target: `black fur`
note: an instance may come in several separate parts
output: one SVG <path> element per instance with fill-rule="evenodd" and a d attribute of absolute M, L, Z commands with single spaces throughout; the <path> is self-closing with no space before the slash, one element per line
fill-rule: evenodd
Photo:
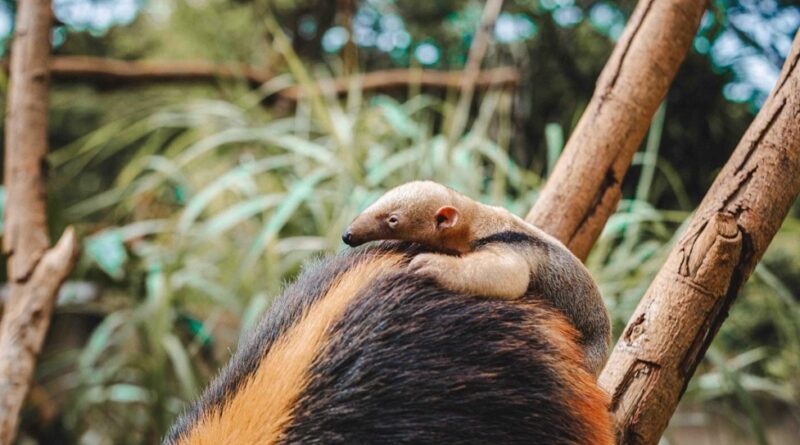
<path fill-rule="evenodd" d="M 357 296 L 333 328 L 326 345 L 312 365 L 312 378 L 295 406 L 292 422 L 287 426 L 284 444 L 382 444 L 386 443 L 511 444 L 571 444 L 586 436 L 586 426 L 577 423 L 563 403 L 567 389 L 546 358 L 554 356 L 554 348 L 544 333 L 535 331 L 541 320 L 557 315 L 530 299 L 511 301 L 460 295 L 440 288 L 431 279 L 400 271 L 378 279 Z M 287 329 L 308 306 L 325 294 L 333 279 L 357 263 L 395 248 L 412 255 L 420 250 L 407 244 L 387 243 L 379 247 L 353 251 L 321 261 L 305 269 L 295 283 L 289 286 L 261 323 L 257 331 L 243 345 L 196 405 L 174 425 L 164 443 L 170 444 L 189 431 L 202 414 L 213 408 L 221 408 L 255 369 L 276 338 Z"/>
<path fill-rule="evenodd" d="M 539 248 L 549 248 L 549 245 L 538 238 L 522 232 L 510 231 L 504 231 L 480 239 L 473 242 L 472 245 L 473 250 L 492 243 L 519 244 L 527 244 Z"/>
<path fill-rule="evenodd" d="M 501 300 L 459 295 L 442 289 L 428 279 L 407 273 L 398 273 L 383 279 L 358 298 L 334 329 L 331 342 L 313 365 L 313 379 L 296 408 L 294 421 L 287 430 L 286 444 L 404 444 L 425 443 L 472 444 L 570 444 L 585 436 L 586 430 L 571 418 L 567 407 L 561 403 L 565 389 L 559 375 L 541 359 L 556 354 L 542 333 L 530 329 L 540 323 L 538 318 L 554 316 L 530 301 L 513 303 Z"/>
<path fill-rule="evenodd" d="M 325 294 L 335 279 L 355 265 L 375 255 L 380 255 L 390 251 L 404 251 L 410 256 L 423 250 L 421 246 L 413 245 L 409 243 L 387 242 L 356 250 L 350 250 L 345 254 L 313 260 L 307 263 L 295 281 L 287 286 L 251 335 L 243 338 L 233 357 L 206 389 L 200 399 L 195 403 L 173 424 L 164 441 L 165 444 L 177 443 L 178 438 L 188 431 L 201 415 L 214 407 L 223 405 L 226 399 L 235 393 L 246 380 L 257 368 L 261 360 L 277 338 L 296 322 L 307 308 Z"/>

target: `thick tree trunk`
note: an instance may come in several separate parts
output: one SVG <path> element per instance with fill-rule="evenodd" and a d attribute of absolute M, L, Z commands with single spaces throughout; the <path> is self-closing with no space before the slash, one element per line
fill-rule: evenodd
<path fill-rule="evenodd" d="M 7 195 L 3 239 L 3 248 L 8 257 L 8 271 L 10 294 L 0 325 L 0 445 L 10 444 L 16 434 L 19 413 L 28 390 L 38 354 L 48 327 L 55 298 L 60 285 L 72 269 L 76 257 L 77 243 L 73 230 L 68 229 L 54 248 L 50 250 L 46 222 L 45 186 L 43 173 L 47 148 L 48 63 L 51 19 L 50 0 L 24 0 L 19 2 L 10 67 L 10 81 L 6 119 L 5 162 L 4 178 Z"/>
<path fill-rule="evenodd" d="M 799 32 L 777 85 L 698 208 L 687 229 L 641 301 L 616 346 L 599 380 L 600 385 L 613 397 L 611 409 L 617 423 L 619 444 L 656 444 L 697 366 L 725 318 L 734 299 L 762 256 L 800 191 L 800 36 Z"/>
<path fill-rule="evenodd" d="M 585 259 L 609 217 L 615 211 L 621 196 L 621 182 L 647 130 L 652 117 L 667 91 L 692 42 L 707 3 L 703 0 L 641 0 L 637 6 L 600 77 L 593 97 L 575 129 L 542 192 L 526 219 L 559 239 L 581 259 Z"/>

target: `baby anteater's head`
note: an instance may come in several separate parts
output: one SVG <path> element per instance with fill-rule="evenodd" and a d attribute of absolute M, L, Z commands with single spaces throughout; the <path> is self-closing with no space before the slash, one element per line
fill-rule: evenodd
<path fill-rule="evenodd" d="M 398 240 L 418 242 L 434 249 L 464 252 L 469 250 L 469 231 L 467 221 L 463 216 L 466 210 L 474 204 L 470 199 L 440 184 L 429 181 L 414 181 L 397 187 L 389 191 L 354 219 L 342 236 L 343 241 L 350 246 L 357 246 L 373 240 Z"/>

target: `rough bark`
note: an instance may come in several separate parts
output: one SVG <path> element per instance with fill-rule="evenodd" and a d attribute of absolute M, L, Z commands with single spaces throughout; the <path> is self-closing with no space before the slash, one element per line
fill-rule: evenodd
<path fill-rule="evenodd" d="M 659 104 L 663 99 L 691 44 L 706 6 L 706 0 L 640 0 L 600 77 L 593 97 L 567 143 L 563 153 L 526 219 L 561 240 L 581 259 L 585 259 L 609 217 L 614 212 L 621 197 L 621 182 Z"/>
<path fill-rule="evenodd" d="M 10 294 L 0 325 L 0 444 L 10 444 L 16 434 L 19 413 L 28 389 L 37 357 L 50 321 L 50 316 L 58 288 L 73 267 L 77 250 L 76 238 L 72 230 L 68 229 L 54 248 L 48 251 L 49 241 L 47 232 L 44 170 L 47 147 L 48 60 L 51 20 L 50 0 L 25 0 L 18 3 L 15 37 L 12 48 L 9 89 L 7 102 L 4 176 L 7 195 L 3 239 L 3 248 L 8 258 L 8 271 Z"/>
<path fill-rule="evenodd" d="M 690 222 L 686 232 L 675 247 L 638 306 L 617 344 L 599 380 L 600 385 L 612 396 L 611 409 L 618 427 L 618 444 L 656 444 L 697 366 L 725 318 L 734 299 L 762 256 L 800 191 L 800 36 L 799 32 L 776 87 L 722 170 Z"/>
<path fill-rule="evenodd" d="M 48 70 L 49 38 L 51 17 L 49 7 L 50 1 L 20 1 L 10 66 L 10 85 L 7 98 L 5 137 L 6 157 L 4 174 L 7 196 L 7 209 L 4 222 L 3 249 L 9 257 L 8 262 L 9 279 L 13 281 L 26 279 L 49 245 L 46 222 L 43 173 L 47 143 Z"/>
<path fill-rule="evenodd" d="M 16 434 L 20 411 L 25 400 L 35 368 L 36 360 L 45 339 L 60 286 L 71 271 L 77 258 L 77 239 L 72 228 L 68 228 L 55 246 L 44 254 L 35 268 L 30 279 L 20 283 L 11 283 L 10 288 L 11 302 L 6 307 L 0 325 L 0 444 L 11 444 Z"/>
<path fill-rule="evenodd" d="M 212 82 L 216 80 L 244 79 L 253 85 L 260 85 L 274 78 L 275 74 L 268 69 L 244 65 L 218 64 L 205 61 L 133 61 L 81 56 L 59 56 L 50 58 L 50 71 L 54 80 L 65 81 L 88 81 L 107 87 L 122 87 L 139 84 L 170 82 Z M 384 90 L 418 84 L 424 87 L 437 88 L 463 88 L 465 75 L 464 71 L 449 71 L 393 69 L 355 75 L 363 90 Z M 520 73 L 513 67 L 502 67 L 477 72 L 473 82 L 476 88 L 486 88 L 494 86 L 517 85 Z M 351 84 L 351 76 L 319 81 L 321 90 L 333 94 L 345 94 Z M 290 86 L 277 92 L 278 96 L 295 101 L 305 94 L 300 86 Z M 8 70 L 8 63 L 4 61 L 4 68 Z"/>

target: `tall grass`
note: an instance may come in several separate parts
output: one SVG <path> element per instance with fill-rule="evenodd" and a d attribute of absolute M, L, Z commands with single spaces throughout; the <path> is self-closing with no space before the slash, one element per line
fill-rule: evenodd
<path fill-rule="evenodd" d="M 63 207 L 63 219 L 79 224 L 86 234 L 83 267 L 88 275 L 102 270 L 118 293 L 126 295 L 121 306 L 107 312 L 77 355 L 76 366 L 70 372 L 68 428 L 80 437 L 95 437 L 102 443 L 138 443 L 150 441 L 162 433 L 186 400 L 191 399 L 228 356 L 240 333 L 249 329 L 291 276 L 312 256 L 341 248 L 340 233 L 352 217 L 388 189 L 411 179 L 435 179 L 489 203 L 510 207 L 521 214 L 533 199 L 541 178 L 516 166 L 492 135 L 510 128 L 510 92 L 490 91 L 484 95 L 474 125 L 451 146 L 434 125 L 444 120 L 452 104 L 423 94 L 402 102 L 384 95 L 342 106 L 336 98 L 312 97 L 321 105 L 300 102 L 292 116 L 275 117 L 257 107 L 258 100 L 248 93 L 235 101 L 197 100 L 166 106 L 154 112 L 150 107 L 113 121 L 52 154 L 54 192 Z M 87 171 L 113 172 L 114 182 L 103 192 L 77 199 L 68 186 L 80 181 Z"/>

